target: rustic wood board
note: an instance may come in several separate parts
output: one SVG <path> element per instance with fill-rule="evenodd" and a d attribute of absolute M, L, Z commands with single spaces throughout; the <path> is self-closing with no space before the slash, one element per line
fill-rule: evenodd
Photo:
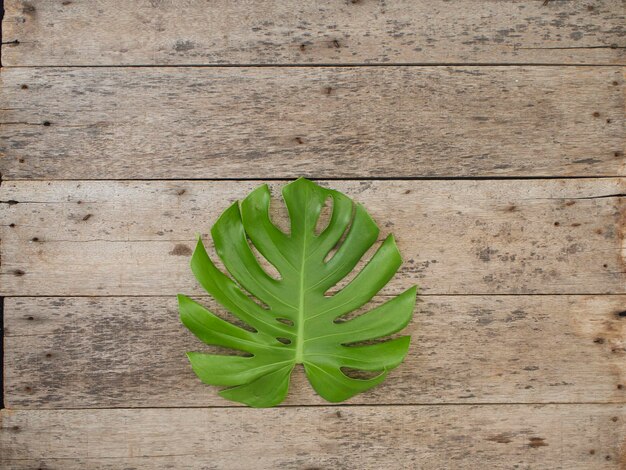
<path fill-rule="evenodd" d="M 0 170 L 6 179 L 119 179 L 327 177 L 556 176 L 625 176 L 624 76 L 622 67 L 454 67 L 284 68 L 35 68 L 4 69 L 0 78 L 4 93 L 0 99 Z"/>
<path fill-rule="evenodd" d="M 425 294 L 572 294 L 625 293 L 624 244 L 624 179 L 597 179 L 489 181 L 336 181 L 329 185 L 361 201 L 381 227 L 381 238 L 393 232 L 406 262 L 397 276 L 381 293 L 397 293 L 417 283 Z M 243 198 L 260 183 L 252 181 L 182 181 L 130 182 L 84 181 L 28 182 L 5 182 L 0 189 L 1 243 L 2 295 L 173 295 L 181 291 L 191 295 L 203 293 L 191 274 L 188 261 L 198 232 L 206 235 L 219 214 L 234 200 Z M 286 209 L 275 203 L 277 220 L 284 226 Z"/>
<path fill-rule="evenodd" d="M 253 2 L 236 0 L 133 0 L 4 0 L 0 84 L 0 309 L 4 382 L 0 415 L 0 468 L 117 469 L 381 468 L 453 468 L 626 469 L 626 190 L 625 127 L 626 4 L 625 0 L 370 0 Z M 385 234 L 394 232 L 406 263 L 396 277 L 373 301 L 373 306 L 417 282 L 423 293 L 407 330 L 414 340 L 406 360 L 379 387 L 333 407 L 317 397 L 298 368 L 284 407 L 257 411 L 224 400 L 195 377 L 183 352 L 208 349 L 179 323 L 174 293 L 184 292 L 225 315 L 194 281 L 188 263 L 197 233 L 206 238 L 211 224 L 227 206 L 267 179 L 274 190 L 301 175 L 341 190 L 367 207 Z M 282 204 L 274 204 L 275 222 L 285 230 L 288 221 Z"/>
<path fill-rule="evenodd" d="M 625 64 L 626 15 L 623 0 L 568 1 L 558 0 L 510 1 L 479 0 L 450 2 L 443 0 L 355 0 L 336 2 L 288 0 L 280 2 L 216 1 L 188 0 L 183 4 L 170 0 L 114 1 L 6 0 L 5 6 L 3 62 L 5 66 L 48 65 L 281 64 L 491 63 Z"/>
<path fill-rule="evenodd" d="M 412 346 L 406 360 L 382 385 L 350 400 L 350 404 L 533 403 L 569 402 L 623 403 L 626 396 L 626 296 L 425 296 L 418 305 L 414 318 L 405 333 L 412 334 Z M 203 385 L 191 370 L 184 352 L 207 348 L 179 323 L 175 296 L 166 297 L 10 298 L 5 300 L 5 404 L 12 409 L 143 407 L 234 406 L 217 395 L 217 388 Z M 300 369 L 292 379 L 287 405 L 325 404 L 314 393 Z M 201 302 L 219 312 L 208 298 L 200 298 Z"/>
<path fill-rule="evenodd" d="M 485 468 L 582 469 L 620 469 L 626 464 L 626 405 L 465 406 L 320 407 L 265 409 L 205 409 L 71 410 L 0 411 L 0 446 L 8 450 L 0 457 L 3 468 L 22 469 L 34 467 L 71 469 L 98 468 L 204 469 L 305 468 L 379 469 L 383 468 L 466 469 Z"/>

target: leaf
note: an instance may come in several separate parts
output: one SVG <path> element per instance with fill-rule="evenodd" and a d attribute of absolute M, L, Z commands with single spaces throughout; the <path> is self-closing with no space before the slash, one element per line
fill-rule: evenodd
<path fill-rule="evenodd" d="M 368 312 L 346 321 L 336 321 L 341 317 L 365 305 L 393 276 L 401 265 L 401 257 L 392 236 L 387 237 L 363 269 L 345 286 L 332 295 L 325 294 L 349 274 L 377 239 L 380 230 L 363 207 L 339 192 L 321 187 L 302 177 L 284 187 L 282 192 L 291 221 L 290 234 L 284 233 L 273 224 L 269 217 L 270 192 L 267 185 L 262 185 L 247 196 L 240 205 L 237 201 L 221 215 L 211 230 L 216 250 L 231 277 L 219 270 L 209 257 L 200 238 L 191 260 L 191 268 L 198 281 L 214 299 L 253 331 L 242 328 L 222 319 L 186 296 L 178 295 L 181 322 L 203 342 L 244 352 L 246 356 L 189 352 L 188 356 L 194 371 L 203 382 L 212 385 L 228 387 L 220 392 L 221 397 L 255 407 L 271 407 L 283 401 L 288 391 L 290 375 L 296 364 L 303 364 L 308 378 L 317 393 L 330 402 L 343 401 L 382 382 L 390 370 L 399 365 L 407 353 L 410 337 L 406 336 L 370 344 L 353 344 L 392 335 L 402 329 L 410 322 L 416 299 L 416 286 Z M 332 213 L 327 226 L 317 235 L 315 230 L 327 198 L 332 201 Z M 280 279 L 274 278 L 263 269 L 250 244 L 279 271 Z M 376 373 L 372 378 L 355 378 L 346 374 L 349 369 Z M 337 251 L 326 261 L 327 256 L 335 247 Z"/>

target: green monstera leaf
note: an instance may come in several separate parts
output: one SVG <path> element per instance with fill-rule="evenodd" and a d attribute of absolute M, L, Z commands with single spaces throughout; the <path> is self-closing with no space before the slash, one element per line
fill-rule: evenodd
<path fill-rule="evenodd" d="M 307 377 L 317 393 L 330 402 L 343 401 L 382 382 L 390 370 L 399 365 L 407 353 L 411 337 L 407 336 L 365 344 L 361 343 L 397 333 L 410 322 L 416 299 L 416 287 L 412 288 L 368 312 L 346 320 L 345 315 L 365 305 L 393 276 L 401 265 L 401 257 L 392 236 L 387 237 L 362 270 L 345 286 L 332 295 L 327 292 L 348 275 L 377 239 L 380 230 L 363 207 L 339 192 L 321 187 L 302 178 L 285 186 L 282 191 L 291 222 L 290 234 L 284 233 L 273 224 L 269 217 L 270 192 L 267 185 L 260 186 L 246 197 L 241 204 L 235 202 L 220 217 L 211 230 L 216 250 L 230 276 L 215 267 L 200 239 L 191 260 L 191 268 L 198 281 L 217 302 L 250 328 L 242 328 L 217 316 L 186 296 L 178 296 L 181 322 L 203 342 L 244 352 L 236 355 L 189 352 L 188 356 L 194 371 L 207 384 L 229 387 L 220 392 L 221 397 L 255 407 L 271 407 L 282 402 L 288 391 L 290 375 L 296 364 L 303 364 Z M 327 227 L 316 235 L 316 227 L 325 202 L 331 199 L 332 211 Z M 277 269 L 280 278 L 273 277 L 261 266 L 250 244 Z M 354 369 L 375 375 L 368 378 L 351 377 L 345 373 Z"/>

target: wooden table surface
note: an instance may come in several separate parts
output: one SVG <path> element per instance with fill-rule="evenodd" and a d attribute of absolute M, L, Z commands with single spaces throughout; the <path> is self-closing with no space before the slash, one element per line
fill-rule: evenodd
<path fill-rule="evenodd" d="M 0 412 L 0 468 L 5 469 L 484 469 L 626 469 L 626 187 L 625 130 L 626 0 L 339 0 L 335 1 L 153 0 L 4 0 L 0 81 L 0 287 L 3 333 L 3 408 Z M 382 229 L 381 237 L 393 232 L 406 262 L 375 303 L 417 282 L 422 293 L 409 331 L 414 339 L 406 360 L 381 386 L 334 406 L 316 396 L 298 369 L 287 400 L 277 409 L 249 409 L 224 400 L 195 377 L 184 354 L 198 344 L 178 320 L 175 293 L 184 292 L 211 304 L 187 267 L 196 232 L 207 237 L 211 224 L 229 204 L 266 180 L 274 190 L 301 175 L 342 191 L 365 205 Z"/>

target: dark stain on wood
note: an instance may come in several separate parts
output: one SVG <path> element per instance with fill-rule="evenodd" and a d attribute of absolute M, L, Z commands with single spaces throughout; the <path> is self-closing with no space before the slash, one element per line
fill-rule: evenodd
<path fill-rule="evenodd" d="M 532 437 L 530 438 L 529 439 L 529 447 L 534 448 L 542 447 L 544 446 L 548 446 L 548 444 L 546 443 L 544 438 L 536 437 Z"/>
<path fill-rule="evenodd" d="M 32 15 L 36 12 L 36 10 L 35 6 L 27 2 L 24 2 L 22 8 L 22 13 Z"/>
<path fill-rule="evenodd" d="M 179 256 L 187 256 L 192 254 L 192 250 L 187 245 L 183 244 L 177 244 L 173 249 L 173 250 L 169 252 L 170 255 Z"/>
<path fill-rule="evenodd" d="M 512 441 L 508 435 L 504 433 L 502 433 L 497 435 L 490 437 L 485 440 L 489 441 L 494 442 L 502 444 L 506 444 L 512 442 Z"/>
<path fill-rule="evenodd" d="M 195 46 L 193 42 L 188 40 L 179 40 L 174 43 L 173 49 L 177 52 L 183 52 L 187 51 L 192 50 L 196 47 Z"/>

